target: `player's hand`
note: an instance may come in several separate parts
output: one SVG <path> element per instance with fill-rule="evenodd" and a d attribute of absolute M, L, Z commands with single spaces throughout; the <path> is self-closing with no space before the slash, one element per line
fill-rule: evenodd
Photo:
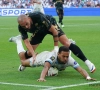
<path fill-rule="evenodd" d="M 33 56 L 33 64 L 36 59 L 36 55 L 39 53 L 35 53 Z"/>
<path fill-rule="evenodd" d="M 36 81 L 40 82 L 45 82 L 46 80 L 42 78 L 41 78 Z"/>
<path fill-rule="evenodd" d="M 34 62 L 36 58 L 37 57 L 33 56 L 33 65 L 34 63 Z"/>
<path fill-rule="evenodd" d="M 95 81 L 97 80 L 88 76 L 86 79 L 87 80 L 91 81 Z"/>

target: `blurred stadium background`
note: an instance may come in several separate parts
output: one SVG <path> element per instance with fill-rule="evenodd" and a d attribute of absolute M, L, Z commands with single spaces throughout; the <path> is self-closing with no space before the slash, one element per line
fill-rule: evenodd
<path fill-rule="evenodd" d="M 62 5 L 66 8 L 70 8 L 74 7 L 78 8 L 87 7 L 100 7 L 100 0 L 64 0 L 64 5 Z M 0 0 L 0 8 L 32 8 L 35 6 L 33 5 L 31 0 Z M 52 0 L 42 0 L 42 4 L 44 8 L 54 8 L 54 3 L 53 5 Z"/>

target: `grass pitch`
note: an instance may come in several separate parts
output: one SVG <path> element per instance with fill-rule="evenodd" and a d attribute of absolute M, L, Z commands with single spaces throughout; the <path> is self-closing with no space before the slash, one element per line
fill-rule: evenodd
<path fill-rule="evenodd" d="M 22 72 L 20 72 L 17 70 L 20 64 L 20 61 L 16 51 L 16 45 L 13 43 L 8 42 L 8 40 L 11 36 L 15 36 L 19 34 L 17 27 L 17 17 L 0 17 L 0 90 L 55 90 L 96 90 L 94 89 L 99 90 L 100 88 L 100 59 L 100 17 L 64 17 L 63 23 L 64 21 L 65 28 L 62 28 L 65 33 L 67 36 L 67 37 L 71 38 L 76 41 L 76 43 L 82 50 L 88 59 L 89 59 L 94 63 L 96 67 L 96 71 L 92 74 L 89 72 L 88 68 L 85 64 L 85 63 L 72 54 L 72 55 L 81 66 L 82 67 L 87 70 L 91 77 L 95 78 L 98 80 L 96 82 L 92 81 L 87 81 L 76 71 L 71 67 L 66 68 L 66 70 L 61 72 L 59 72 L 58 76 L 52 77 L 46 77 L 47 82 L 37 82 L 37 80 L 40 76 L 41 71 L 43 68 L 44 67 L 30 68 L 26 68 L 26 70 Z M 47 35 L 36 51 L 39 52 L 46 50 L 52 50 L 53 48 L 53 40 L 51 36 L 49 35 Z M 58 22 L 58 17 L 56 17 L 56 18 Z M 60 43 L 59 46 L 61 45 Z"/>

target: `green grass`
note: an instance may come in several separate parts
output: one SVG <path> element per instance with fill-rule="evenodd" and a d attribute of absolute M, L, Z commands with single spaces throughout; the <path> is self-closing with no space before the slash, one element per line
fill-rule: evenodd
<path fill-rule="evenodd" d="M 19 33 L 17 29 L 17 17 L 0 17 L 0 90 L 38 90 L 45 89 L 50 90 L 45 86 L 55 87 L 59 87 L 71 85 L 76 84 L 87 83 L 92 81 L 87 81 L 78 73 L 72 68 L 70 67 L 66 68 L 66 70 L 59 73 L 58 76 L 52 77 L 46 77 L 47 82 L 37 82 L 38 77 L 39 78 L 41 71 L 43 67 L 31 68 L 26 68 L 26 70 L 22 72 L 18 72 L 18 66 L 20 65 L 20 61 L 16 51 L 16 45 L 13 43 L 8 42 L 8 39 L 12 36 L 18 35 Z M 100 81 L 100 60 L 100 17 L 64 17 L 64 20 L 63 20 L 65 27 L 63 30 L 69 39 L 70 38 L 71 38 L 75 40 L 77 45 L 80 47 L 88 59 L 89 59 L 95 64 L 96 68 L 96 73 L 95 71 L 92 75 L 89 71 L 87 67 L 84 62 L 83 62 L 75 56 L 72 53 L 72 55 L 81 66 L 82 67 L 87 70 L 87 71 L 90 75 L 92 77 L 97 79 L 97 81 Z M 52 50 L 53 48 L 53 41 L 52 36 L 48 35 L 47 35 L 36 51 L 39 52 L 46 50 Z M 100 89 L 100 82 L 99 83 L 99 84 L 95 86 L 87 84 L 88 85 L 84 85 L 73 87 L 57 88 L 56 90 L 98 90 Z M 56 17 L 56 18 L 58 22 L 58 17 Z M 60 43 L 59 46 L 61 45 Z"/>

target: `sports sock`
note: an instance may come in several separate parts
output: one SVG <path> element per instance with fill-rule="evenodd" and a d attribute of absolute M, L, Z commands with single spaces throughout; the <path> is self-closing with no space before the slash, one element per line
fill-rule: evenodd
<path fill-rule="evenodd" d="M 77 45 L 71 43 L 69 48 L 74 54 L 75 55 L 83 61 L 85 62 L 87 59 L 81 50 Z"/>
<path fill-rule="evenodd" d="M 63 22 L 62 21 L 62 19 L 63 18 L 59 17 L 59 23 Z"/>
<path fill-rule="evenodd" d="M 91 66 L 90 65 L 91 62 L 88 60 L 86 60 L 85 63 L 87 66 Z"/>
<path fill-rule="evenodd" d="M 17 52 L 18 54 L 22 52 L 26 52 L 25 51 L 22 44 L 21 40 L 16 40 L 17 48 Z"/>
<path fill-rule="evenodd" d="M 63 24 L 62 19 L 64 18 L 60 17 L 59 20 L 59 22 L 62 26 Z"/>

